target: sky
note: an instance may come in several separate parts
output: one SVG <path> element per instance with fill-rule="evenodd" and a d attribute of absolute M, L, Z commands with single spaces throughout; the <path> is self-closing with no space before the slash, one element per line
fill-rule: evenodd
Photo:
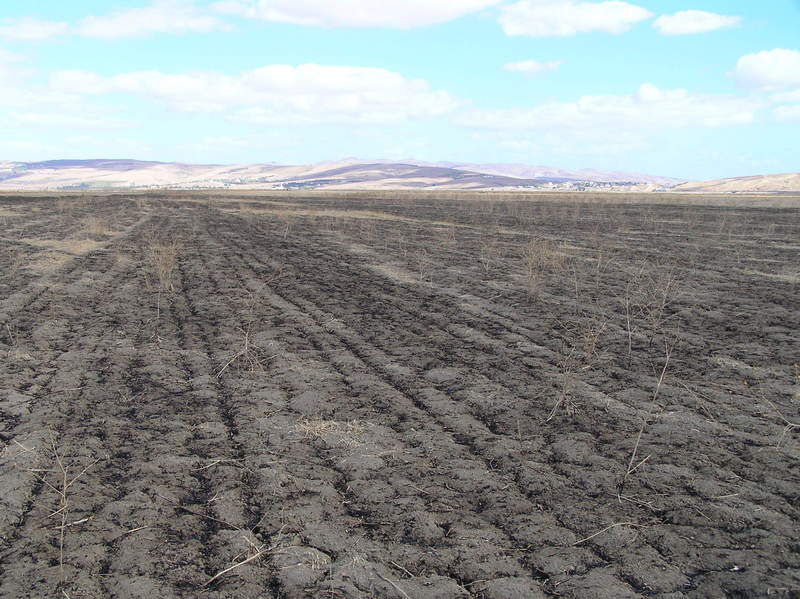
<path fill-rule="evenodd" d="M 34 161 L 50 159 L 119 158 L 217 164 L 269 162 L 303 164 L 348 158 L 526 164 L 638 172 L 696 180 L 746 175 L 800 171 L 800 0 L 184 0 L 1 0 L 0 5 L 0 161 Z"/>

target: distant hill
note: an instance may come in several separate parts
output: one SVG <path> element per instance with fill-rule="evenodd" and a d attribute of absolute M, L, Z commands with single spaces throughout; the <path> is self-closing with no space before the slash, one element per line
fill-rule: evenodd
<path fill-rule="evenodd" d="M 484 164 L 460 163 L 425 163 L 413 161 L 408 162 L 422 165 L 427 164 L 434 166 L 444 166 L 460 170 L 530 179 L 545 178 L 579 181 L 613 183 L 646 184 L 655 184 L 660 186 L 669 187 L 685 182 L 685 179 L 681 179 L 620 171 L 606 171 L 591 169 L 570 170 L 544 166 L 502 163 Z"/>
<path fill-rule="evenodd" d="M 179 188 L 202 189 L 227 188 L 252 189 L 346 189 L 350 188 L 397 189 L 439 188 L 444 189 L 579 189 L 601 186 L 608 190 L 617 186 L 648 191 L 660 186 L 668 187 L 680 182 L 674 179 L 627 173 L 592 171 L 568 171 L 554 168 L 504 164 L 476 165 L 449 163 L 433 163 L 411 160 L 399 162 L 351 159 L 310 165 L 281 165 L 273 163 L 230 165 L 209 165 L 140 161 L 124 159 L 98 159 L 94 160 L 53 160 L 37 162 L 0 162 L 0 189 L 122 189 Z"/>
<path fill-rule="evenodd" d="M 710 181 L 685 183 L 674 187 L 674 191 L 699 192 L 800 192 L 800 173 L 791 173 L 787 174 L 764 175 L 730 178 Z"/>

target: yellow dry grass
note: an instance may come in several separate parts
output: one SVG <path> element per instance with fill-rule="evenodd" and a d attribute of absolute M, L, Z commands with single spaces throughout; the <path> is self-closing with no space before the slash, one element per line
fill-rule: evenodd
<path fill-rule="evenodd" d="M 403 217 L 387 213 L 365 210 L 355 210 L 317 209 L 299 208 L 289 210 L 269 207 L 251 206 L 232 208 L 226 208 L 228 212 L 257 214 L 261 215 L 269 214 L 281 217 L 323 217 L 349 219 L 383 220 L 388 221 L 451 227 L 464 227 L 468 226 L 445 221 L 440 221 Z M 284 206 L 294 206 L 288 203 L 283 203 Z M 270 201 L 270 206 L 277 205 Z"/>
<path fill-rule="evenodd" d="M 90 240 L 83 240 L 69 239 L 61 240 L 39 239 L 23 239 L 22 241 L 32 246 L 44 248 L 48 250 L 37 255 L 26 265 L 28 269 L 39 274 L 44 274 L 56 270 L 73 258 L 87 253 L 102 245 L 102 243 Z"/>
<path fill-rule="evenodd" d="M 103 218 L 95 216 L 88 216 L 83 223 L 83 233 L 88 236 L 105 236 L 113 234 L 108 222 Z"/>
<path fill-rule="evenodd" d="M 367 424 L 357 421 L 342 422 L 317 418 L 305 418 L 298 421 L 292 430 L 306 440 L 320 439 L 330 446 L 338 446 L 357 447 L 364 444 L 363 435 L 367 428 Z"/>
<path fill-rule="evenodd" d="M 367 265 L 367 268 L 394 281 L 406 284 L 412 284 L 420 282 L 410 271 L 397 266 L 388 264 L 375 264 L 373 265 Z"/>
<path fill-rule="evenodd" d="M 749 269 L 745 269 L 740 272 L 747 275 L 775 280 L 791 283 L 796 283 L 800 282 L 800 271 L 779 273 L 770 273 Z"/>
<path fill-rule="evenodd" d="M 85 254 L 103 244 L 97 241 L 78 239 L 66 239 L 62 240 L 44 239 L 34 239 L 29 238 L 20 240 L 26 244 L 76 256 Z"/>

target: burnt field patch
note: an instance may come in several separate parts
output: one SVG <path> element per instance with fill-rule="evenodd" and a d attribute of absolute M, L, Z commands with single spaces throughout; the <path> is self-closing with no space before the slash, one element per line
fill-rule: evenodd
<path fill-rule="evenodd" d="M 156 193 L 131 195 L 0 198 L 0 442 L 0 597 L 460 598 L 793 597 L 800 593 L 800 341 L 800 212 L 790 197 L 783 208 L 708 200 L 618 196 L 545 196 L 500 200 L 352 197 Z"/>

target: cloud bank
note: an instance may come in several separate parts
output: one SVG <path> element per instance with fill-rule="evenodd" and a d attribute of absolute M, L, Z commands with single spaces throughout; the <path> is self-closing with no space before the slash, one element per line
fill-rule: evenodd
<path fill-rule="evenodd" d="M 367 27 L 402 29 L 427 26 L 445 22 L 498 4 L 502 0 L 338 0 L 334 2 L 330 0 L 226 0 L 214 4 L 213 8 L 220 13 L 255 19 L 299 25 L 335 28 L 340 27 L 358 28 Z"/>
<path fill-rule="evenodd" d="M 602 32 L 613 34 L 620 34 L 629 30 L 638 23 L 654 16 L 651 12 L 643 8 L 623 1 L 615 0 L 600 2 L 582 2 L 574 0 L 522 0 L 502 8 L 499 22 L 505 33 L 510 36 L 552 37 L 577 35 L 581 33 Z"/>

